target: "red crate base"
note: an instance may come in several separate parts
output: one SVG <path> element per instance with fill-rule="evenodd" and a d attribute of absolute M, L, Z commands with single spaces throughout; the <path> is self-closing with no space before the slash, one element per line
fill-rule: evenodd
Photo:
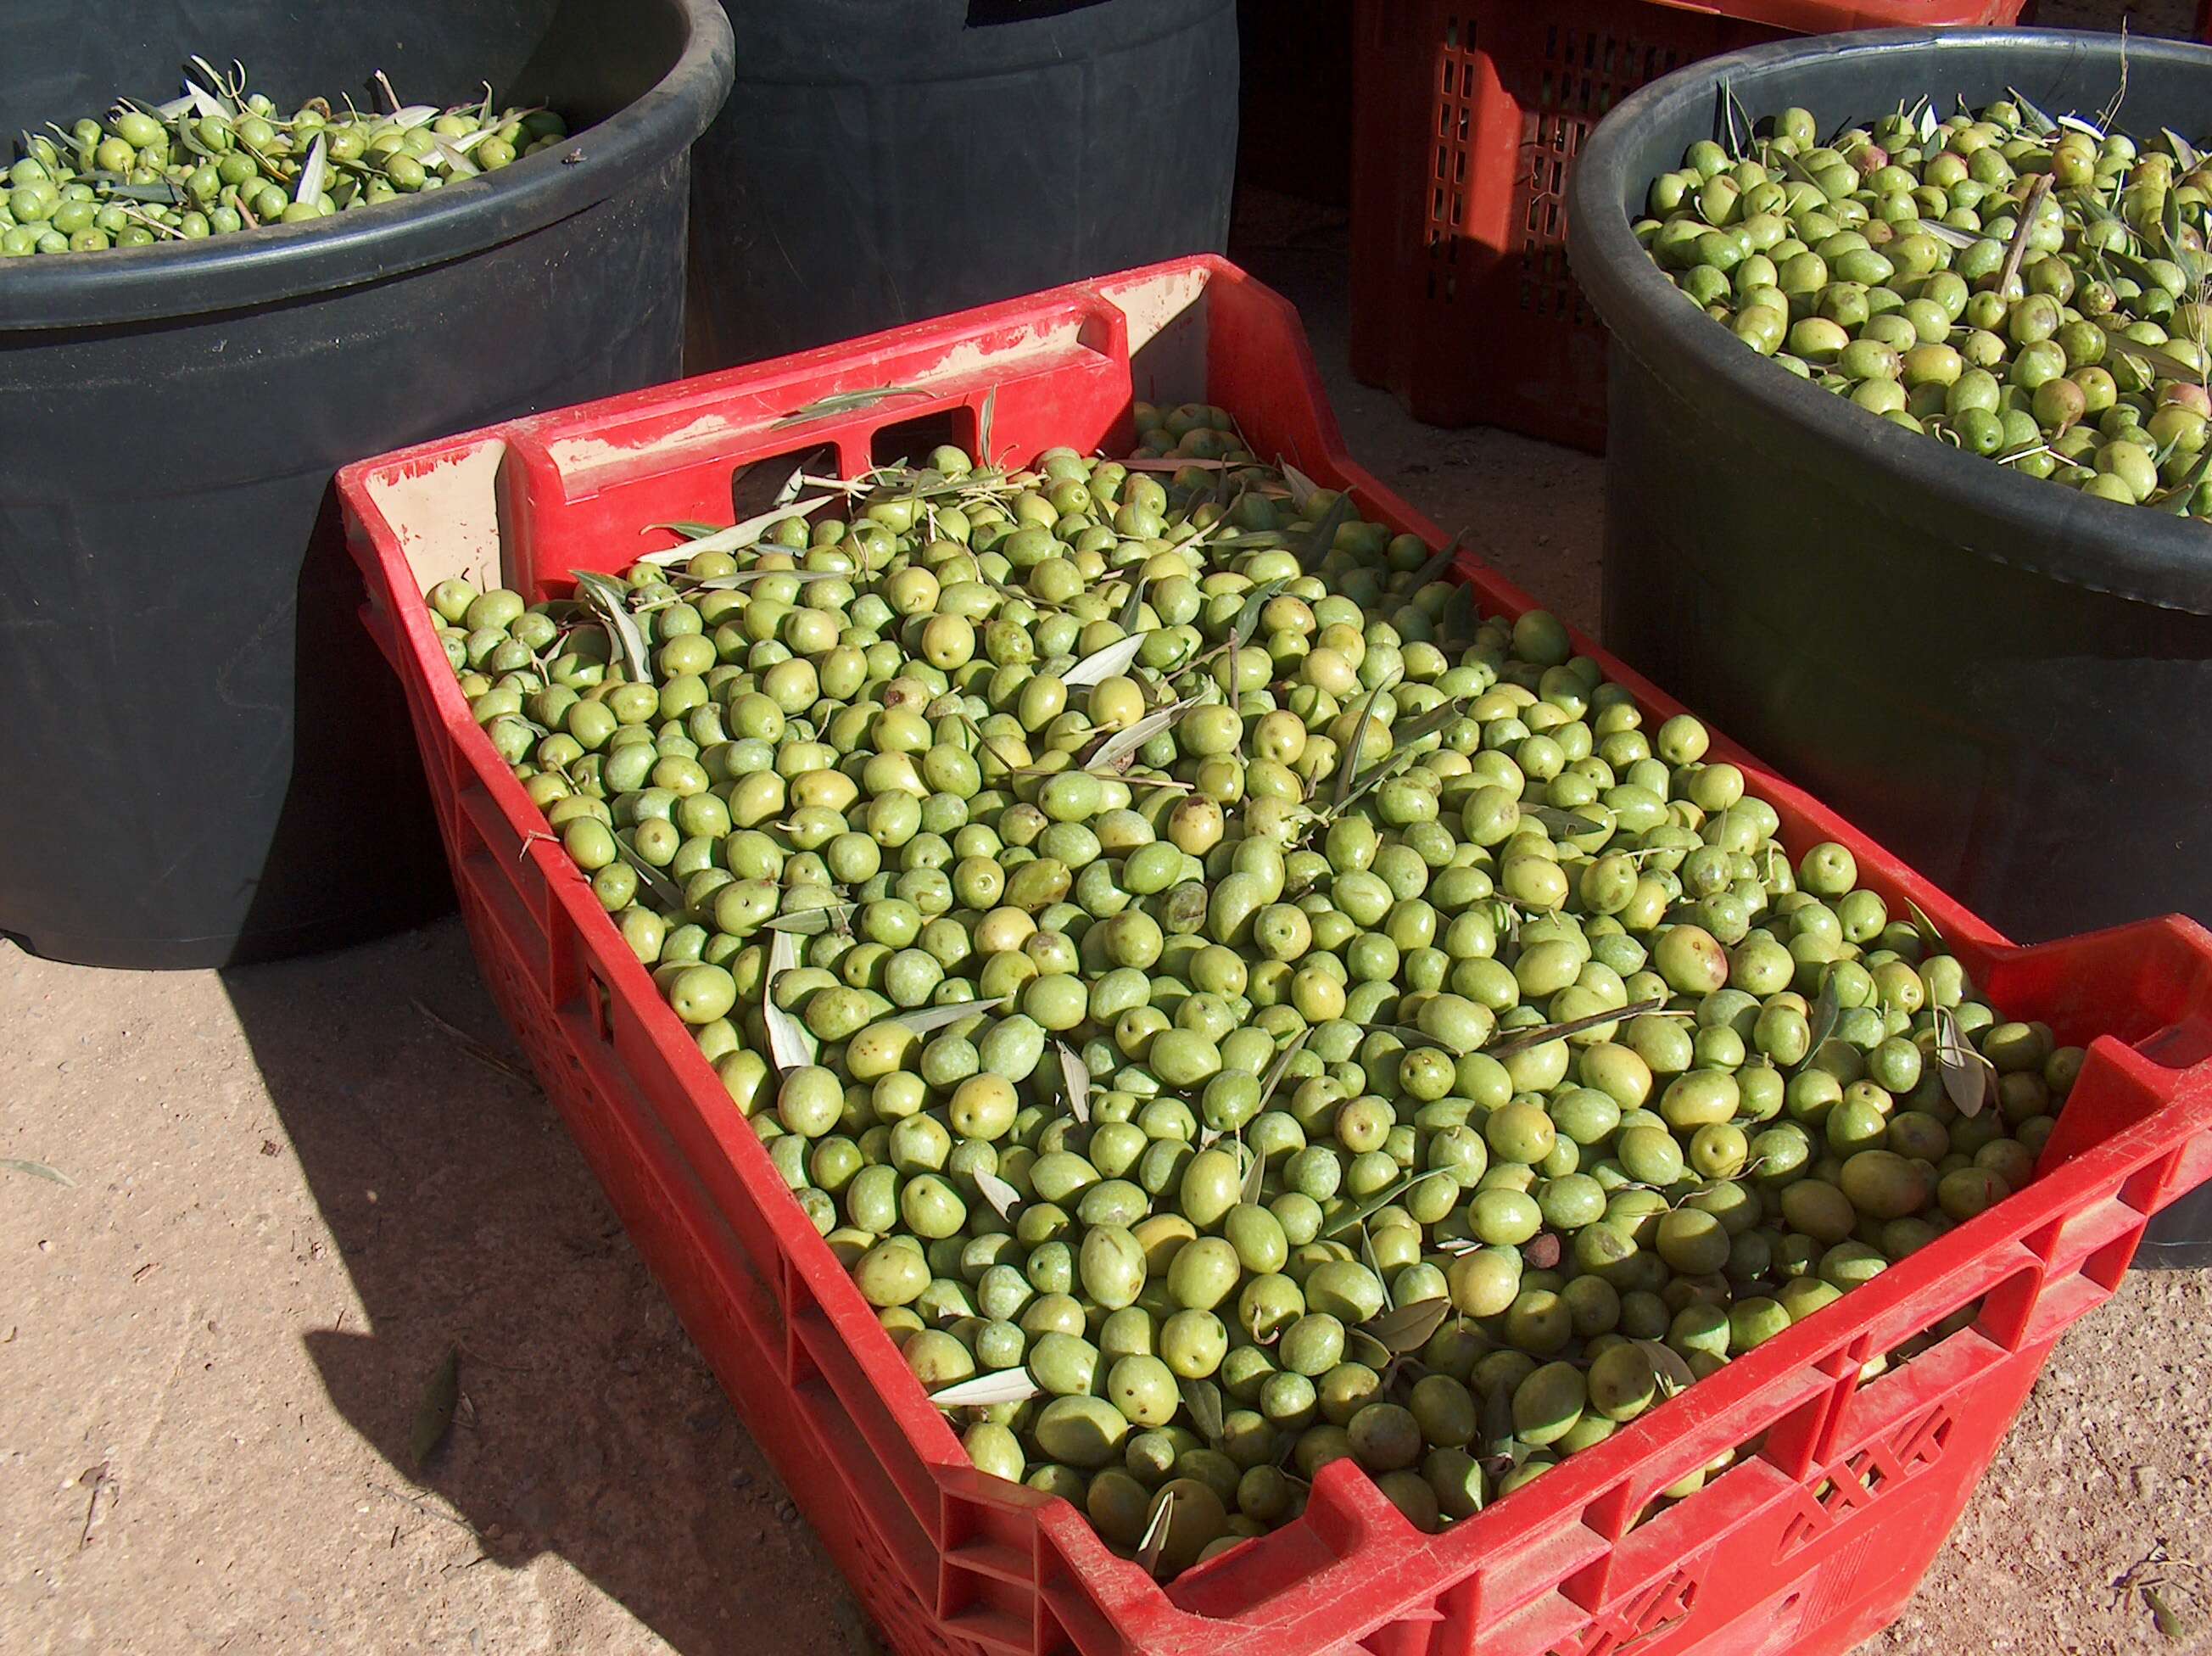
<path fill-rule="evenodd" d="M 1350 365 L 1361 381 L 1392 391 L 1416 419 L 1440 425 L 1493 424 L 1586 449 L 1602 449 L 1605 432 L 1605 334 L 1567 270 L 1564 222 L 1567 174 L 1589 130 L 1626 94 L 1686 63 L 1791 34 L 1907 25 L 2010 24 L 2023 0 L 1729 0 L 1718 7 L 1634 0 L 1358 0 L 1354 31 L 1355 97 L 1351 275 Z"/>
<path fill-rule="evenodd" d="M 830 349 L 406 450 L 341 475 L 350 546 L 369 580 L 365 619 L 403 680 L 471 939 L 495 996 L 640 1250 L 750 1428 L 893 1647 L 905 1656 L 1804 1656 L 1841 1652 L 1897 1614 L 1954 1521 L 2060 1332 L 2118 1285 L 2150 1215 L 2212 1174 L 2212 935 L 2180 918 L 2015 949 L 1810 800 L 1717 737 L 1712 752 L 1743 765 L 1796 846 L 1832 838 L 1852 849 L 1866 885 L 1928 911 L 1996 1003 L 2078 1041 L 2100 1031 L 2033 1185 L 1482 1513 L 1433 1537 L 1416 1532 L 1348 1460 L 1324 1470 L 1303 1519 L 1162 1586 L 1109 1551 L 1067 1503 L 978 1475 L 782 1182 L 708 1066 L 469 714 L 419 594 L 430 581 L 465 571 L 542 595 L 577 568 L 623 568 L 647 522 L 728 515 L 732 467 L 832 446 L 848 472 L 927 431 L 972 445 L 987 395 L 1002 450 L 1126 443 L 1131 401 L 1203 399 L 1236 409 L 1258 448 L 1354 495 L 1366 514 L 1441 544 L 1434 527 L 1346 459 L 1295 317 L 1279 299 L 1220 261 L 1201 258 L 1105 279 Z M 787 431 L 776 420 L 823 397 L 892 383 L 923 393 Z M 1869 1382 L 1863 1366 L 1978 1300 L 1978 1319 Z M 1529 599 L 1468 558 L 1458 568 L 1487 611 L 1517 615 Z M 1738 1464 L 1640 1526 L 1653 1496 L 1730 1449 Z M 1657 690 L 1577 639 L 1656 719 L 1680 710 Z"/>

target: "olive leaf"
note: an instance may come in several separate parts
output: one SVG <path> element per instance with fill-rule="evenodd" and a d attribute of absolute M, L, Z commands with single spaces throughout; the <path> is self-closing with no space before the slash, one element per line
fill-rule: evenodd
<path fill-rule="evenodd" d="M 1243 1205 L 1258 1206 L 1263 1196 L 1267 1158 L 1256 1148 L 1246 1147 L 1246 1153 L 1249 1157 L 1240 1187 L 1239 1199 Z"/>
<path fill-rule="evenodd" d="M 1736 143 L 1735 155 L 1739 159 L 1748 151 L 1754 131 L 1754 124 L 1747 111 L 1734 92 L 1731 82 L 1723 82 L 1723 94 L 1728 106 L 1729 126 L 1732 136 L 1735 133 L 1739 121 L 1741 128 L 1741 139 Z"/>
<path fill-rule="evenodd" d="M 1338 533 L 1352 517 L 1352 507 L 1349 494 L 1339 493 L 1321 518 L 1299 536 L 1291 548 L 1302 570 L 1310 572 L 1318 567 L 1332 548 Z"/>
<path fill-rule="evenodd" d="M 771 1061 L 781 1073 L 812 1064 L 818 1050 L 816 1038 L 801 1020 L 778 1005 L 775 993 L 777 978 L 797 965 L 796 946 L 789 931 L 776 931 L 772 935 L 766 969 L 763 974 L 763 1014 Z"/>
<path fill-rule="evenodd" d="M 2015 88 L 2008 86 L 2006 89 L 2008 95 L 2024 117 L 2029 131 L 2036 137 L 2045 137 L 2054 136 L 2059 129 L 2050 116 Z"/>
<path fill-rule="evenodd" d="M 1948 1007 L 1935 1007 L 1936 1055 L 1944 1092 L 1961 1115 L 1971 1118 L 1979 1114 L 1987 1102 L 1991 1073 L 1990 1061 L 1973 1047 L 1960 1029 L 1955 1015 Z"/>
<path fill-rule="evenodd" d="M 1570 837 L 1605 831 L 1606 825 L 1563 809 L 1545 805 L 1523 806 L 1524 814 L 1534 817 L 1553 837 Z"/>
<path fill-rule="evenodd" d="M 1923 957 L 1930 958 L 1950 953 L 1944 940 L 1927 914 L 1910 897 L 1905 897 L 1905 902 L 1921 943 Z"/>
<path fill-rule="evenodd" d="M 1154 736 L 1171 728 L 1197 703 L 1187 697 L 1150 713 L 1124 728 L 1109 734 L 1086 761 L 1085 769 L 1097 773 L 1108 773 L 1128 758 Z"/>
<path fill-rule="evenodd" d="M 2193 171 L 2202 165 L 2203 158 L 2190 142 L 2169 128 L 2161 127 L 2160 131 L 2176 160 L 2185 172 Z"/>
<path fill-rule="evenodd" d="M 787 505 L 795 501 L 805 484 L 808 472 L 808 462 L 804 461 L 796 466 L 779 487 L 773 497 L 772 505 L 778 507 Z"/>
<path fill-rule="evenodd" d="M 1409 584 L 1409 589 L 1417 592 L 1441 577 L 1454 566 L 1468 531 L 1462 529 L 1425 564 L 1417 570 Z"/>
<path fill-rule="evenodd" d="M 1923 145 L 1933 138 L 1939 128 L 1940 123 L 1934 114 L 1931 101 L 1923 99 L 1917 132 Z"/>
<path fill-rule="evenodd" d="M 2159 496 L 2150 503 L 2176 515 L 2189 515 L 2195 495 L 2212 467 L 2212 447 L 2209 447 L 2197 460 L 2180 482 Z"/>
<path fill-rule="evenodd" d="M 198 54 L 192 54 L 185 60 L 201 71 L 213 88 L 221 94 L 214 113 L 227 117 L 236 113 L 237 107 L 229 81 Z M 234 60 L 234 68 L 240 68 L 239 86 L 242 90 L 244 80 L 242 70 Z M 189 90 L 193 83 L 187 78 L 185 83 Z"/>
<path fill-rule="evenodd" d="M 674 521 L 648 524 L 643 533 L 656 530 L 666 530 L 678 533 L 689 540 L 696 540 L 720 532 L 715 526 L 695 521 Z M 690 554 L 693 549 L 687 547 L 678 547 L 661 553 L 649 554 L 640 562 L 653 557 L 665 558 L 672 553 Z"/>
<path fill-rule="evenodd" d="M 1231 628 L 1229 637 L 1230 648 L 1242 650 L 1255 632 L 1266 605 L 1286 588 L 1289 583 L 1289 577 L 1279 577 L 1260 584 L 1249 590 Z"/>
<path fill-rule="evenodd" d="M 330 176 L 325 137 L 318 133 L 301 168 L 295 189 L 294 199 L 295 204 L 313 204 L 326 186 Z"/>
<path fill-rule="evenodd" d="M 621 651 L 629 676 L 635 682 L 648 685 L 654 683 L 642 634 L 628 607 L 629 588 L 603 574 L 583 570 L 571 570 L 573 578 Z"/>
<path fill-rule="evenodd" d="M 642 555 L 635 561 L 659 567 L 683 562 L 706 552 L 738 551 L 757 544 L 767 530 L 787 520 L 808 516 L 829 504 L 833 496 L 824 496 L 812 501 L 783 505 L 725 528 L 694 536 L 685 544 Z M 667 523 L 647 526 L 648 530 L 659 528 L 687 534 L 697 525 Z"/>
<path fill-rule="evenodd" d="M 768 928 L 802 935 L 817 935 L 832 929 L 846 932 L 859 905 L 850 902 L 799 910 L 776 915 L 763 923 Z"/>
<path fill-rule="evenodd" d="M 1339 814 L 1385 780 L 1408 769 L 1417 757 L 1412 751 L 1414 745 L 1449 727 L 1464 715 L 1469 698 L 1462 697 L 1439 704 L 1403 726 L 1393 726 L 1390 730 L 1391 749 L 1352 784 L 1340 802 L 1332 805 L 1331 814 Z M 1347 764 L 1357 759 L 1356 751 Z"/>
<path fill-rule="evenodd" d="M 1363 1223 L 1376 1213 L 1395 1202 L 1414 1186 L 1435 1178 L 1455 1176 L 1450 1168 L 1438 1168 L 1403 1177 L 1372 1196 L 1346 1209 L 1324 1226 L 1319 1233 L 1323 1239 L 1332 1238 Z"/>
<path fill-rule="evenodd" d="M 1302 509 L 1307 500 L 1318 490 L 1318 486 L 1313 480 L 1279 455 L 1276 468 L 1285 480 L 1293 508 Z"/>
<path fill-rule="evenodd" d="M 1200 1437 L 1210 1446 L 1218 1444 L 1224 1432 L 1224 1407 L 1220 1388 L 1211 1380 L 1184 1379 L 1178 1381 L 1178 1390 Z"/>
<path fill-rule="evenodd" d="M 1225 535 L 1208 540 L 1204 544 L 1217 551 L 1279 550 L 1287 544 L 1283 532 L 1269 530 Z M 1224 517 L 1222 522 L 1230 521 Z"/>
<path fill-rule="evenodd" d="M 889 399 L 900 396 L 927 397 L 928 392 L 912 387 L 887 386 L 871 389 L 831 394 L 805 405 L 772 423 L 769 429 L 776 429 L 809 423 L 822 418 L 860 411 Z"/>
<path fill-rule="evenodd" d="M 1133 633 L 1081 659 L 1060 676 L 1062 684 L 1068 688 L 1095 685 L 1108 678 L 1121 674 L 1133 663 L 1150 633 Z"/>
<path fill-rule="evenodd" d="M 1176 1493 L 1172 1487 L 1162 1489 L 1157 1499 L 1157 1504 L 1139 1541 L 1137 1562 L 1148 1575 L 1158 1576 L 1161 1558 L 1170 1535 Z"/>
<path fill-rule="evenodd" d="M 612 836 L 618 855 L 635 873 L 639 881 L 662 906 L 674 913 L 681 914 L 688 906 L 684 892 L 662 870 L 649 861 L 620 833 Z"/>
<path fill-rule="evenodd" d="M 1964 250 L 1987 238 L 1978 233 L 1967 231 L 1936 220 L 1922 218 L 1911 227 L 1913 232 L 1923 234 L 1956 250 Z"/>
<path fill-rule="evenodd" d="M 1158 473 L 1172 473 L 1186 469 L 1224 470 L 1231 464 L 1226 460 L 1181 456 L 1139 457 L 1130 457 L 1119 462 L 1127 471 Z"/>
<path fill-rule="evenodd" d="M 1836 974 L 1832 969 L 1823 972 L 1821 986 L 1808 1016 L 1808 1038 L 1805 1055 L 1790 1070 L 1793 1075 L 1808 1066 L 1833 1032 L 1841 1012 Z"/>
<path fill-rule="evenodd" d="M 1572 1020 L 1512 1032 L 1507 1039 L 1495 1042 L 1479 1049 L 1494 1059 L 1501 1059 L 1594 1028 L 1663 1009 L 1664 999 L 1655 997 L 1613 1010 L 1603 1011 Z"/>
<path fill-rule="evenodd" d="M 1091 1080 L 1088 1068 L 1080 1056 L 1066 1043 L 1056 1041 L 1055 1044 L 1069 1111 L 1079 1126 L 1090 1122 L 1090 1094 Z"/>
<path fill-rule="evenodd" d="M 976 1376 L 928 1394 L 928 1402 L 943 1410 L 965 1407 L 986 1407 L 1026 1401 L 1042 1394 L 1043 1388 L 1024 1369 L 1017 1367 Z"/>
<path fill-rule="evenodd" d="M 1394 1358 L 1422 1349 L 1452 1312 L 1450 1300 L 1440 1296 L 1418 1300 L 1384 1312 L 1360 1326 L 1362 1331 L 1382 1345 Z"/>
<path fill-rule="evenodd" d="M 1130 592 L 1117 622 L 1125 633 L 1136 633 L 1141 615 L 1147 578 L 1139 573 L 1131 582 Z"/>
<path fill-rule="evenodd" d="M 2143 1585 L 2141 1589 L 2142 1597 L 2153 1618 L 2154 1626 L 2162 1637 L 2177 1641 L 2190 1637 L 2194 1630 L 2191 1622 L 2171 1606 L 2155 1585 Z"/>
<path fill-rule="evenodd" d="M 1669 1397 L 1695 1384 L 1695 1374 L 1681 1355 L 1662 1342 L 1651 1339 L 1638 1339 L 1632 1342 L 1650 1362 L 1662 1397 Z"/>
<path fill-rule="evenodd" d="M 1384 1273 L 1373 1249 L 1371 1233 L 1364 1223 L 1358 1229 L 1361 1262 L 1378 1284 L 1385 1284 Z M 1387 1309 L 1392 1303 L 1386 1283 L 1384 1288 L 1384 1303 Z"/>
<path fill-rule="evenodd" d="M 2109 337 L 2109 349 L 2115 354 L 2141 360 L 2154 370 L 2162 370 L 2162 377 L 2179 380 L 2190 383 L 2202 383 L 2205 375 L 2205 369 L 2185 358 L 2158 347 L 2130 339 L 2123 335 L 2115 334 Z"/>
<path fill-rule="evenodd" d="M 791 569 L 756 568 L 711 577 L 692 578 L 678 574 L 677 579 L 691 579 L 691 589 L 696 592 L 739 589 L 777 577 L 786 578 L 803 585 L 822 581 L 852 579 L 851 572 Z"/>
<path fill-rule="evenodd" d="M 1273 1061 L 1262 1079 L 1255 1115 L 1264 1111 L 1286 1074 L 1291 1062 L 1305 1044 L 1311 1033 L 1311 1025 L 1301 1027 Z"/>
<path fill-rule="evenodd" d="M 1394 725 L 1390 732 L 1394 750 L 1403 751 L 1431 735 L 1437 734 L 1466 715 L 1470 698 L 1463 696 L 1449 698 L 1402 725 Z"/>
<path fill-rule="evenodd" d="M 1394 673 L 1386 676 L 1372 687 L 1364 699 L 1353 728 L 1353 734 L 1339 762 L 1332 797 L 1332 810 L 1341 811 L 1347 803 L 1354 782 L 1354 774 L 1376 716 L 1379 702 L 1397 675 Z"/>
<path fill-rule="evenodd" d="M 34 1160 L 9 1158 L 0 1160 L 0 1168 L 44 1179 L 67 1188 L 75 1188 L 77 1183 L 74 1178 L 51 1165 Z"/>
<path fill-rule="evenodd" d="M 932 1005 L 894 1012 L 875 1020 L 877 1026 L 890 1025 L 900 1026 L 919 1035 L 991 1010 L 1003 1003 L 1005 996 L 994 996 L 968 1002 Z"/>
<path fill-rule="evenodd" d="M 978 463 L 987 466 L 995 463 L 994 440 L 995 411 L 999 387 L 994 385 L 986 395 L 978 416 Z"/>
<path fill-rule="evenodd" d="M 459 1401 L 459 1348 L 450 1345 L 426 1385 L 416 1413 L 410 1441 L 413 1462 L 418 1471 L 435 1452 L 449 1433 Z"/>
<path fill-rule="evenodd" d="M 1355 1327 L 1346 1331 L 1346 1354 L 1351 1359 L 1378 1370 L 1387 1367 L 1393 1358 L 1389 1348 L 1362 1327 Z"/>
<path fill-rule="evenodd" d="M 2079 131 L 2102 142 L 2107 135 L 2102 127 L 2074 113 L 2069 113 L 2055 118 L 2055 126 Z"/>
<path fill-rule="evenodd" d="M 1010 1219 L 1015 1209 L 1020 1205 L 1021 1196 L 1016 1187 L 996 1173 L 978 1168 L 971 1175 L 978 1191 L 1001 1219 Z"/>
<path fill-rule="evenodd" d="M 174 185 L 165 182 L 135 184 L 125 182 L 107 182 L 103 179 L 101 193 L 111 198 L 149 205 L 181 205 L 184 200 L 183 195 Z"/>
<path fill-rule="evenodd" d="M 456 148 L 452 142 L 441 136 L 433 137 L 433 147 L 445 164 L 448 174 L 457 178 L 476 177 L 480 171 L 461 149 Z"/>
<path fill-rule="evenodd" d="M 2184 237 L 2181 203 L 2178 193 L 2170 190 L 2164 197 L 2161 207 L 2160 225 L 2170 258 L 2181 268 L 2185 280 L 2193 286 L 2202 281 L 2202 259 L 2197 251 L 2188 246 Z"/>

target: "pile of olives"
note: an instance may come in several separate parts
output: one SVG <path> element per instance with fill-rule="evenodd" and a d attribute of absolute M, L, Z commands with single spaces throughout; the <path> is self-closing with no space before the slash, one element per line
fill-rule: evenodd
<path fill-rule="evenodd" d="M 2119 502 L 2156 506 L 2176 514 L 2212 515 L 2207 426 L 2212 326 L 2204 247 L 2212 159 L 2171 131 L 2141 146 L 2105 120 L 2049 116 L 2019 95 L 1938 121 L 1927 102 L 1821 142 L 1811 112 L 1790 107 L 1759 129 L 1730 119 L 1731 141 L 1693 143 L 1681 169 L 1656 178 L 1636 233 L 1681 292 L 1754 350 L 1880 417 L 2021 472 Z"/>
<path fill-rule="evenodd" d="M 1262 466 L 1218 408 L 1137 406 L 1142 447 L 1125 464 L 1051 448 L 1022 471 L 980 466 L 951 447 L 659 555 L 546 603 L 447 579 L 427 597 L 475 718 L 759 1135 L 792 1192 L 984 1470 L 1067 1497 L 1114 1548 L 1165 1575 L 1297 1517 L 1316 1471 L 1349 1456 L 1422 1531 L 1468 1517 L 2024 1185 L 2083 1059 L 2043 1026 L 2002 1019 L 1917 910 L 1900 916 L 1832 842 L 1784 850 L 1778 815 L 1688 715 L 1653 723 L 1546 612 L 1482 618 L 1439 556 L 1287 467 Z"/>
<path fill-rule="evenodd" d="M 381 75 L 376 78 L 391 110 L 374 115 L 313 98 L 286 115 L 265 94 L 248 91 L 242 67 L 224 76 L 198 58 L 185 96 L 155 107 L 120 100 L 104 120 L 85 118 L 44 135 L 23 133 L 0 205 L 0 255 L 13 257 L 98 251 L 226 234 L 274 223 L 297 223 L 419 192 L 501 167 L 566 138 L 566 124 L 551 110 L 510 108 L 495 115 L 489 86 L 482 101 L 441 109 L 428 105 L 402 106 Z"/>

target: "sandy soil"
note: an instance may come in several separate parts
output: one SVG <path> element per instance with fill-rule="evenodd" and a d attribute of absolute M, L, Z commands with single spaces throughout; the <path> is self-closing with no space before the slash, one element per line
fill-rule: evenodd
<path fill-rule="evenodd" d="M 216 974 L 106 974 L 50 965 L 0 944 L 0 1650 L 30 1653 L 534 1652 L 827 1653 L 870 1650 L 868 1627 L 643 1269 L 578 1154 L 526 1075 L 451 920 L 382 944 L 303 962 Z M 1885 1656 L 2174 1651 L 2212 1647 L 2212 1578 L 2194 1562 L 2212 1533 L 2212 1280 L 2137 1273 L 2106 1308 L 2069 1333 L 1954 1537 L 1904 1619 L 1863 1648 Z M 1594 624 L 1602 521 L 1599 461 L 1501 433 L 1423 429 L 1342 372 L 1341 224 L 1279 203 L 1247 211 L 1242 256 L 1306 306 L 1352 448 L 1385 479 L 1572 619 Z M 411 1447 L 425 1385 L 456 1351 L 459 1388 L 451 1437 L 422 1469 Z M 2045 0 L 2049 21 L 2082 21 L 2090 6 Z M 2188 9 L 2170 1 L 2138 20 L 2170 24 Z M 2171 1612 L 2162 1633 L 2144 1586 Z"/>

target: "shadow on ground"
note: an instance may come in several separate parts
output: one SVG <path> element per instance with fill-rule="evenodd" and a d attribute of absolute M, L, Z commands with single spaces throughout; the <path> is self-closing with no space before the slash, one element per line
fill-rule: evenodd
<path fill-rule="evenodd" d="M 304 961 L 227 971 L 222 981 L 369 1322 L 307 1333 L 305 1345 L 337 1411 L 391 1465 L 386 1488 L 471 1530 L 488 1568 L 519 1568 L 544 1552 L 557 1554 L 685 1656 L 740 1651 L 864 1653 L 873 1635 L 642 1264 L 503 1025 L 476 971 L 458 919 L 386 941 Z M 460 1393 L 450 1433 L 418 1473 L 412 1448 L 428 1381 L 457 1348 Z"/>

